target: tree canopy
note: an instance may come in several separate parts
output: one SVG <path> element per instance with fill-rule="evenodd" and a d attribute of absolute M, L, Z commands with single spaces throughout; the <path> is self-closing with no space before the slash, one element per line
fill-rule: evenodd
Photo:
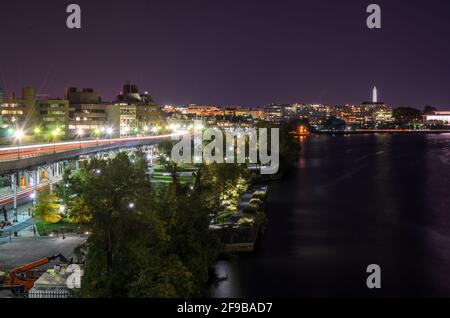
<path fill-rule="evenodd" d="M 92 226 L 92 233 L 88 240 L 88 252 L 80 296 L 86 297 L 198 297 L 204 295 L 210 266 L 215 261 L 219 246 L 218 241 L 208 229 L 209 221 L 208 210 L 200 200 L 191 199 L 198 194 L 188 191 L 175 193 L 168 187 L 152 187 L 148 173 L 148 165 L 142 153 L 131 159 L 124 153 L 120 153 L 113 159 L 101 160 L 95 159 L 83 164 L 79 172 L 72 175 L 65 175 L 61 184 L 65 187 L 69 201 L 69 211 L 71 217 L 86 218 Z"/>

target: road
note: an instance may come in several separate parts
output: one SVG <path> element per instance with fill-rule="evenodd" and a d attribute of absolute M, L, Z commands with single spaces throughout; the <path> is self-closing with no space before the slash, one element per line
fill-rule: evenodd
<path fill-rule="evenodd" d="M 66 239 L 41 237 L 35 238 L 16 238 L 11 243 L 0 245 L 0 271 L 5 272 L 17 267 L 43 258 L 61 253 L 68 259 L 74 257 L 74 249 L 85 242 L 87 238 L 86 236 L 81 237 L 78 235 L 66 235 Z"/>

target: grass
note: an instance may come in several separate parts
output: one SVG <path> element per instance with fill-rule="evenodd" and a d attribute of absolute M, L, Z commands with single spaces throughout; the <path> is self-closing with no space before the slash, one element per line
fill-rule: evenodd
<path fill-rule="evenodd" d="M 52 233 L 62 233 L 62 229 L 64 229 L 64 233 L 78 233 L 76 234 L 84 233 L 90 230 L 89 225 L 85 224 L 81 224 L 81 227 L 77 224 L 64 223 L 64 224 L 60 223 L 52 224 L 45 224 L 45 228 L 43 222 L 40 222 L 36 224 L 37 232 L 40 236 L 47 236 Z"/>
<path fill-rule="evenodd" d="M 151 177 L 152 180 L 157 181 L 163 183 L 171 183 L 172 181 L 172 177 L 170 176 L 166 176 L 159 174 L 153 174 Z M 189 176 L 183 176 L 179 177 L 181 183 L 189 183 L 193 182 L 194 178 L 195 177 Z"/>

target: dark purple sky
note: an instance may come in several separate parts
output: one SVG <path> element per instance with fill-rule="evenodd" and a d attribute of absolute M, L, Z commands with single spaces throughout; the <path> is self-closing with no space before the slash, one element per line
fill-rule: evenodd
<path fill-rule="evenodd" d="M 427 103 L 443 109 L 450 109 L 450 0 L 389 0 L 385 1 L 331 0 L 278 0 L 274 1 L 252 0 L 88 0 L 19 0 L 11 1 L 3 0 L 0 7 L 0 85 L 6 90 L 18 90 L 23 86 L 36 86 L 41 92 L 62 97 L 65 86 L 93 87 L 107 100 L 113 99 L 126 79 L 136 82 L 142 90 L 148 90 L 160 104 L 174 103 L 181 104 L 187 103 L 233 105 L 264 105 L 272 102 L 357 103 L 369 98 L 373 84 L 378 87 L 382 99 L 392 105 L 423 107 Z M 366 8 L 369 3 L 379 3 L 382 7 L 383 29 L 376 31 L 367 29 L 365 22 L 367 17 Z M 66 29 L 66 5 L 77 2 L 82 8 L 82 29 L 75 31 Z"/>

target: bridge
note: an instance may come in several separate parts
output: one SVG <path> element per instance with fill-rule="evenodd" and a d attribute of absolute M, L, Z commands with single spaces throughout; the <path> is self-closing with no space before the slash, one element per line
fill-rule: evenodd
<path fill-rule="evenodd" d="M 0 176 L 6 177 L 10 184 L 6 187 L 0 188 L 0 207 L 4 206 L 11 207 L 13 212 L 13 222 L 17 222 L 17 216 L 18 202 L 36 201 L 38 190 L 47 187 L 52 188 L 53 184 L 59 182 L 64 172 L 67 168 L 71 168 L 75 170 L 79 168 L 79 158 L 86 156 L 129 148 L 144 147 L 150 147 L 164 140 L 168 140 L 174 137 L 184 135 L 185 131 L 162 135 L 137 137 L 123 138 L 95 139 L 27 145 L 19 145 L 0 148 Z"/>

